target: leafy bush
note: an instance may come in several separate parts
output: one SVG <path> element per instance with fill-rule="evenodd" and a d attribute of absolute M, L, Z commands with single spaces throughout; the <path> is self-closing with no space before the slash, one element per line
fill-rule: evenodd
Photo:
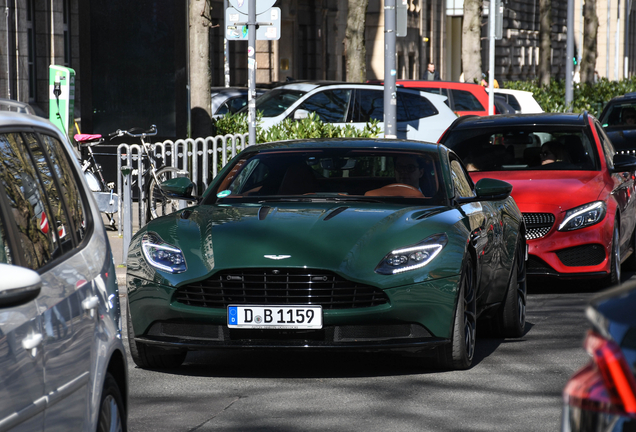
<path fill-rule="evenodd" d="M 599 116 L 605 104 L 611 99 L 616 96 L 631 92 L 636 92 L 636 76 L 622 81 L 611 81 L 605 78 L 601 78 L 599 82 L 593 84 L 581 83 L 573 83 L 573 102 L 572 111 L 578 113 L 582 112 L 586 110 L 595 116 Z M 511 89 L 525 90 L 533 93 L 534 97 L 541 106 L 547 112 L 566 112 L 567 108 L 565 102 L 565 81 L 552 79 L 549 87 L 545 88 L 541 88 L 538 84 L 537 80 L 527 81 L 511 81 L 505 82 L 503 87 Z"/>
<path fill-rule="evenodd" d="M 352 137 L 375 138 L 382 132 L 376 119 L 370 122 L 361 130 L 349 125 L 342 127 L 320 121 L 318 115 L 311 112 L 307 118 L 300 120 L 287 119 L 265 131 L 257 126 L 256 131 L 256 143 L 264 143 L 284 140 L 314 138 L 329 138 Z M 215 120 L 216 135 L 226 135 L 245 134 L 249 132 L 247 114 L 228 114 L 219 119 Z M 231 160 L 231 149 L 227 149 L 227 159 Z M 222 160 L 219 156 L 218 170 L 222 169 Z M 257 113 L 257 125 L 261 122 L 261 115 Z"/>
<path fill-rule="evenodd" d="M 263 143 L 283 140 L 313 138 L 361 137 L 370 138 L 377 138 L 381 131 L 377 120 L 373 120 L 365 125 L 364 129 L 360 130 L 351 125 L 341 126 L 334 126 L 333 124 L 323 123 L 315 113 L 310 113 L 307 118 L 300 120 L 295 120 L 287 119 L 280 123 L 271 127 L 265 131 L 261 128 L 257 126 L 256 130 L 256 139 L 257 143 Z M 215 121 L 217 135 L 236 134 L 243 134 L 249 131 L 247 118 L 247 114 L 243 113 L 239 114 L 229 114 Z M 261 123 L 261 115 L 257 113 L 257 125 Z"/>

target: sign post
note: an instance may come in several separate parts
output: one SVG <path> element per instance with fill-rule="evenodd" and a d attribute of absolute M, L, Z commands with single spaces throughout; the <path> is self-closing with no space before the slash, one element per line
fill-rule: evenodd
<path fill-rule="evenodd" d="M 271 8 L 277 0 L 259 0 L 258 4 L 256 0 L 228 0 L 233 7 L 228 7 L 225 12 L 226 40 L 248 40 L 248 124 L 249 132 L 248 145 L 256 145 L 256 115 L 255 104 L 256 92 L 255 87 L 257 63 L 256 58 L 256 40 L 278 40 L 280 36 L 280 8 Z"/>

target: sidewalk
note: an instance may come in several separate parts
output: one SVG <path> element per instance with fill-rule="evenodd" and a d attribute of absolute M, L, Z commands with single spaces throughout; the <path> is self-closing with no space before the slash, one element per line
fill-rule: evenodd
<path fill-rule="evenodd" d="M 120 238 L 117 230 L 112 230 L 107 228 L 106 232 L 110 243 L 114 258 L 116 272 L 118 285 L 120 290 L 126 286 L 126 268 L 123 264 L 123 236 Z"/>
<path fill-rule="evenodd" d="M 112 251 L 114 259 L 118 285 L 121 291 L 126 285 L 126 268 L 124 264 L 124 257 L 123 230 L 120 238 L 118 229 L 114 230 L 108 227 L 108 220 L 105 214 L 102 214 L 104 223 L 106 227 L 106 232 Z M 138 222 L 136 218 L 137 204 L 133 202 L 133 233 L 138 230 Z M 114 215 L 117 222 L 119 221 L 117 213 Z"/>

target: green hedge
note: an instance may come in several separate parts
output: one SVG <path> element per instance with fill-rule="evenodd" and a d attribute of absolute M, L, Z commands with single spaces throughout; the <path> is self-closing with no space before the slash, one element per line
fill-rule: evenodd
<path fill-rule="evenodd" d="M 622 81 L 613 81 L 603 78 L 597 83 L 593 84 L 579 83 L 581 84 L 574 83 L 573 88 L 573 104 L 572 111 L 579 113 L 586 110 L 596 116 L 600 115 L 602 109 L 607 102 L 614 97 L 631 92 L 636 92 L 636 76 Z M 528 81 L 509 81 L 504 83 L 503 88 L 523 90 L 532 92 L 536 100 L 546 112 L 563 112 L 567 111 L 565 103 L 565 80 L 552 80 L 549 87 L 541 89 L 536 80 Z"/>
<path fill-rule="evenodd" d="M 287 119 L 280 123 L 271 127 L 265 131 L 259 127 L 256 128 L 256 139 L 257 143 L 263 143 L 283 140 L 313 138 L 361 137 L 368 138 L 377 138 L 382 131 L 376 119 L 366 124 L 364 130 L 359 130 L 351 125 L 341 126 L 335 126 L 331 124 L 321 122 L 315 113 L 310 113 L 309 117 L 301 120 L 295 120 Z M 216 135 L 237 134 L 247 133 L 248 129 L 247 114 L 229 114 L 215 121 Z M 257 115 L 257 124 L 260 124 L 260 115 Z"/>

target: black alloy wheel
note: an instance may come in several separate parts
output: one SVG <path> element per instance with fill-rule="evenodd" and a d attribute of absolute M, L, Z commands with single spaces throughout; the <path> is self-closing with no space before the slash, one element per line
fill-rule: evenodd
<path fill-rule="evenodd" d="M 459 293 L 454 319 L 450 343 L 449 343 L 437 349 L 437 364 L 440 368 L 450 370 L 459 370 L 468 369 L 472 364 L 475 352 L 476 334 L 476 303 L 475 280 L 475 270 L 473 264 L 473 259 L 471 255 L 467 254 L 464 259 L 460 278 Z"/>
<path fill-rule="evenodd" d="M 621 279 L 621 267 L 620 244 L 620 237 L 618 224 L 619 222 L 617 218 L 615 218 L 614 231 L 612 241 L 610 261 L 610 274 L 603 279 L 603 287 L 607 287 L 616 285 L 620 283 Z"/>
<path fill-rule="evenodd" d="M 623 263 L 624 269 L 631 271 L 636 271 L 636 226 L 633 231 L 631 241 L 630 243 L 631 253 L 627 259 Z"/>
<path fill-rule="evenodd" d="M 526 246 L 525 237 L 521 234 L 518 239 L 513 260 L 509 284 L 504 302 L 496 319 L 498 329 L 497 333 L 501 336 L 506 337 L 520 337 L 524 334 L 525 328 L 526 312 L 527 286 L 525 250 Z"/>

